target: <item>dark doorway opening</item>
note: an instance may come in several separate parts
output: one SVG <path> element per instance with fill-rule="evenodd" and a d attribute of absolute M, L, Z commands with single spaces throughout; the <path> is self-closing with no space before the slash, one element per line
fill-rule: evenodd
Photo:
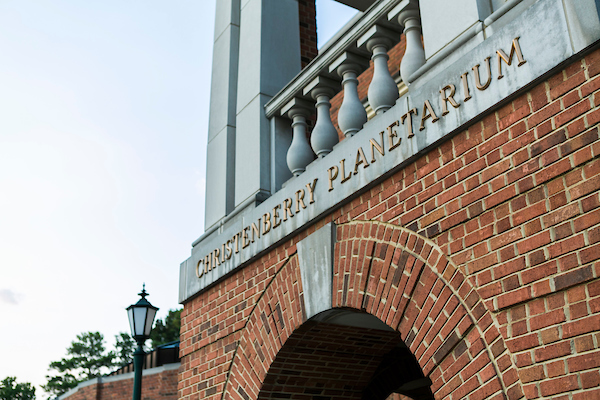
<path fill-rule="evenodd" d="M 434 400 L 430 387 L 431 382 L 423 373 L 414 356 L 403 342 L 399 333 L 389 327 L 372 315 L 349 310 L 339 309 L 320 314 L 305 323 L 290 336 L 273 361 L 265 379 L 258 398 L 263 399 L 293 399 L 336 400 L 347 399 L 376 400 L 397 399 Z"/>

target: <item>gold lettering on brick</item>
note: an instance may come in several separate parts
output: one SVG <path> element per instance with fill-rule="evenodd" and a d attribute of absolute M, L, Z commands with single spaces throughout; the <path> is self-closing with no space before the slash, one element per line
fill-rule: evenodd
<path fill-rule="evenodd" d="M 351 178 L 352 174 L 351 171 L 346 177 L 345 170 L 345 159 L 341 159 L 343 160 L 340 160 L 341 170 L 342 178 L 341 183 L 345 183 L 347 181 Z"/>
<path fill-rule="evenodd" d="M 220 265 L 219 257 L 220 255 L 220 250 L 219 248 L 215 248 L 213 252 L 213 262 L 211 266 L 213 268 L 215 268 Z"/>
<path fill-rule="evenodd" d="M 229 260 L 231 257 L 233 252 L 231 246 L 231 240 L 227 240 L 225 244 L 226 253 L 225 258 L 227 260 Z"/>
<path fill-rule="evenodd" d="M 249 246 L 250 242 L 248 233 L 249 227 L 244 227 L 242 231 L 242 249 L 243 249 Z"/>
<path fill-rule="evenodd" d="M 502 49 L 497 50 L 497 61 L 498 75 L 498 79 L 502 79 L 504 76 L 502 73 L 502 60 L 509 66 L 511 65 L 513 57 L 516 53 L 517 58 L 519 62 L 517 65 L 519 67 L 527 62 L 526 61 L 523 56 L 520 47 L 518 40 L 521 37 L 517 37 L 513 39 L 510 51 L 510 55 L 508 57 Z"/>
<path fill-rule="evenodd" d="M 377 162 L 376 161 L 375 154 L 375 149 L 379 152 L 381 156 L 385 156 L 384 145 L 384 138 L 383 140 L 384 132 L 382 131 L 381 130 L 380 135 L 381 144 L 377 142 L 374 138 L 370 139 L 371 159 L 371 163 Z M 398 121 L 394 121 L 396 122 L 388 127 L 388 134 L 390 134 L 391 128 L 395 124 L 396 126 L 398 125 Z"/>
<path fill-rule="evenodd" d="M 263 223 L 262 226 L 262 232 L 263 236 L 270 231 L 271 227 L 271 217 L 270 213 L 265 213 L 262 218 Z"/>
<path fill-rule="evenodd" d="M 235 245 L 235 252 L 236 254 L 239 253 L 239 241 L 240 233 L 238 232 L 232 238 Z"/>
<path fill-rule="evenodd" d="M 473 69 L 475 78 L 475 85 L 478 90 L 482 91 L 488 88 L 491 82 L 491 74 L 490 61 L 491 57 L 487 57 L 484 61 L 484 62 L 486 66 L 488 78 L 485 84 L 482 84 L 480 78 L 480 74 L 479 70 L 480 64 L 475 65 L 472 69 Z"/>
<path fill-rule="evenodd" d="M 357 151 L 356 159 L 354 169 L 354 175 L 358 174 L 358 169 L 361 164 L 365 165 L 364 166 L 363 168 L 367 168 L 369 165 L 363 150 L 360 146 Z"/>
<path fill-rule="evenodd" d="M 431 118 L 433 123 L 439 120 L 439 119 L 435 113 L 429 101 L 430 100 L 425 100 L 423 107 L 423 111 L 419 130 L 424 130 L 425 128 L 424 124 L 427 119 Z"/>
<path fill-rule="evenodd" d="M 204 274 L 204 268 L 202 267 L 203 263 L 203 259 L 199 260 L 196 266 L 196 274 L 198 278 L 201 278 Z"/>
<path fill-rule="evenodd" d="M 295 192 L 296 207 L 292 198 L 284 199 L 282 203 L 274 206 L 271 212 L 267 212 L 259 219 L 243 229 L 197 262 L 195 274 L 200 278 L 213 269 L 228 260 L 255 241 L 265 236 L 273 229 L 295 216 L 292 207 L 297 214 L 308 205 L 315 203 L 315 192 L 317 181 L 316 177 L 312 182 L 305 185 L 308 192 L 308 202 L 305 202 L 305 189 L 300 189 Z M 412 117 L 418 115 L 418 108 L 412 108 L 378 134 L 380 139 L 372 138 L 369 141 L 371 159 L 369 163 L 362 147 L 358 147 L 353 171 L 349 171 L 346 176 L 345 159 L 341 159 L 339 167 L 335 165 L 328 169 L 328 191 L 334 191 L 334 181 L 341 175 L 340 183 L 347 182 L 354 175 L 358 174 L 360 165 L 366 168 L 372 163 L 376 162 L 376 151 L 382 157 L 386 156 L 385 149 L 386 139 L 383 137 L 387 134 L 388 153 L 401 145 L 402 139 L 398 132 L 400 124 L 406 126 L 406 137 L 411 138 L 415 136 Z M 502 63 L 511 66 L 514 58 L 518 59 L 517 68 L 526 63 L 519 44 L 519 36 L 512 40 L 510 51 L 508 55 L 501 49 L 496 50 L 498 74 L 498 79 L 503 78 Z M 455 99 L 456 91 L 456 85 L 449 83 L 439 90 L 441 102 L 441 118 L 449 113 L 448 102 L 454 108 L 458 108 L 461 104 Z M 480 64 L 475 65 L 472 69 L 476 88 L 481 91 L 487 89 L 492 81 L 490 57 L 483 60 L 487 71 L 487 79 L 485 83 L 481 83 Z M 428 99 L 423 102 L 423 110 L 420 120 L 419 130 L 425 130 L 425 123 L 429 118 L 433 124 L 440 119 Z M 463 94 L 463 103 L 472 98 L 469 85 L 469 70 L 460 76 Z M 283 209 L 283 220 L 279 213 Z"/>
<path fill-rule="evenodd" d="M 406 128 L 407 133 L 407 138 L 411 138 L 414 137 L 414 133 L 412 119 L 412 115 L 417 115 L 417 110 L 416 108 L 412 108 L 406 113 L 401 116 L 401 124 L 404 125 L 406 119 L 407 125 L 406 123 L 407 129 Z M 400 140 L 399 140 L 397 145 L 393 146 L 391 146 L 391 141 L 390 144 L 390 150 L 394 149 L 396 147 L 400 144 Z"/>
<path fill-rule="evenodd" d="M 452 83 L 443 87 L 440 91 L 442 102 L 442 116 L 449 114 L 447 102 L 449 102 L 454 108 L 458 108 L 460 106 L 453 97 L 455 94 L 455 87 Z M 446 90 L 450 90 L 450 94 L 446 95 Z"/>
<path fill-rule="evenodd" d="M 283 210 L 284 212 L 283 221 L 287 221 L 288 219 L 288 214 L 290 218 L 294 216 L 294 215 L 291 210 L 291 205 L 292 207 L 293 202 L 291 198 L 288 198 L 283 201 Z"/>
<path fill-rule="evenodd" d="M 305 209 L 306 207 L 304 200 L 305 193 L 303 189 L 298 189 L 300 190 L 296 191 L 296 213 L 297 215 L 300 211 L 300 207 L 302 207 L 302 209 Z"/>
<path fill-rule="evenodd" d="M 212 254 L 211 252 L 210 254 L 206 255 L 204 259 L 204 273 L 206 273 L 211 270 L 210 266 L 211 262 L 211 258 Z"/>
<path fill-rule="evenodd" d="M 338 167 L 335 165 L 328 169 L 329 183 L 329 191 L 333 191 L 333 183 L 332 185 L 333 180 L 337 178 L 338 174 Z"/>
<path fill-rule="evenodd" d="M 464 97 L 463 101 L 466 102 L 472 98 L 470 94 L 470 90 L 469 88 L 468 81 L 467 76 L 468 78 L 468 72 L 465 72 L 465 73 L 461 75 L 462 86 L 463 86 Z"/>
<path fill-rule="evenodd" d="M 258 227 L 254 221 L 251 225 L 251 242 L 254 243 L 257 238 L 260 238 L 260 232 Z M 260 226 L 260 220 L 259 218 L 258 223 Z"/>
<path fill-rule="evenodd" d="M 316 177 L 310 185 L 310 183 L 306 184 L 307 189 L 308 187 L 309 195 L 309 204 L 313 204 L 315 201 L 314 196 L 314 192 L 316 185 L 318 179 Z"/>
<path fill-rule="evenodd" d="M 280 203 L 279 205 L 278 203 L 272 210 L 272 225 L 273 229 L 274 229 L 281 225 L 281 220 L 279 219 L 279 215 L 278 211 L 281 207 Z"/>

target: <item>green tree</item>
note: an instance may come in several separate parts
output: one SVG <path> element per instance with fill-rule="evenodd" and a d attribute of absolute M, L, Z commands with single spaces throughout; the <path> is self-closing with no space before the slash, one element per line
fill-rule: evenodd
<path fill-rule="evenodd" d="M 160 319 L 157 320 L 153 329 L 150 334 L 150 338 L 152 342 L 152 347 L 156 347 L 163 344 L 180 340 L 180 329 L 181 323 L 180 319 L 181 309 L 177 310 L 170 310 L 164 321 Z"/>
<path fill-rule="evenodd" d="M 102 334 L 98 332 L 86 332 L 81 334 L 77 335 L 77 340 L 73 341 L 67 349 L 67 356 L 59 361 L 50 362 L 49 370 L 55 372 L 53 376 L 47 375 L 46 377 L 48 381 L 46 385 L 42 386 L 44 390 L 55 395 L 59 395 L 76 386 L 80 382 L 95 378 L 107 372 L 114 364 L 116 354 L 112 351 L 107 352 L 104 343 L 104 338 Z"/>
<path fill-rule="evenodd" d="M 111 367 L 120 367 L 131 362 L 135 345 L 134 341 L 129 334 L 122 332 L 115 336 L 115 350 L 107 351 L 104 344 L 104 336 L 98 332 L 86 332 L 76 336 L 77 340 L 73 341 L 67 349 L 67 356 L 59 361 L 52 362 L 49 367 L 51 374 L 46 376 L 48 382 L 41 387 L 47 392 L 58 396 L 75 387 L 81 382 L 98 377 L 109 372 Z M 153 347 L 179 340 L 180 324 L 180 310 L 170 310 L 164 320 L 157 320 L 154 328 L 151 333 L 150 339 Z"/>
<path fill-rule="evenodd" d="M 16 383 L 16 377 L 8 377 L 1 381 L 0 382 L 0 400 L 35 400 L 35 388 L 29 383 Z"/>
<path fill-rule="evenodd" d="M 115 336 L 116 343 L 115 344 L 115 365 L 120 367 L 121 366 L 129 364 L 133 359 L 133 351 L 134 353 L 135 342 L 132 338 L 128 333 L 121 332 Z"/>

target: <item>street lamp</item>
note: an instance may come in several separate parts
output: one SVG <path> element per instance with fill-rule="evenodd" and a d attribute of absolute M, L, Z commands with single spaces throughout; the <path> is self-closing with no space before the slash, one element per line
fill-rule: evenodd
<path fill-rule="evenodd" d="M 143 361 L 145 354 L 143 348 L 144 342 L 149 338 L 155 316 L 158 308 L 151 305 L 145 298 L 148 294 L 145 290 L 145 283 L 140 294 L 141 298 L 136 304 L 131 305 L 127 308 L 130 326 L 133 338 L 137 341 L 138 346 L 134 353 L 134 377 L 133 400 L 141 400 L 141 388 Z"/>

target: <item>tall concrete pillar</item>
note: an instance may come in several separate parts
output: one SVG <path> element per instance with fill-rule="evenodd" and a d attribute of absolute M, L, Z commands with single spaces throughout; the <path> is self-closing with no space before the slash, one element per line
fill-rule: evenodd
<path fill-rule="evenodd" d="M 235 162 L 235 207 L 239 206 L 249 199 L 260 201 L 271 194 L 271 136 L 269 122 L 265 116 L 264 105 L 300 71 L 301 64 L 298 0 L 241 0 L 239 55 L 239 69 L 237 87 Z M 277 151 L 277 145 L 272 149 Z"/>
<path fill-rule="evenodd" d="M 205 212 L 205 229 L 207 229 L 234 209 L 235 179 L 235 157 L 236 115 L 238 76 L 240 29 L 240 0 L 217 0 L 216 9 L 211 89 L 207 154 L 206 193 Z"/>
<path fill-rule="evenodd" d="M 427 59 L 434 55 L 467 30 L 490 15 L 492 11 L 492 0 L 420 0 L 419 4 L 421 16 L 425 55 Z M 500 2 L 498 0 L 494 0 L 495 4 Z"/>

